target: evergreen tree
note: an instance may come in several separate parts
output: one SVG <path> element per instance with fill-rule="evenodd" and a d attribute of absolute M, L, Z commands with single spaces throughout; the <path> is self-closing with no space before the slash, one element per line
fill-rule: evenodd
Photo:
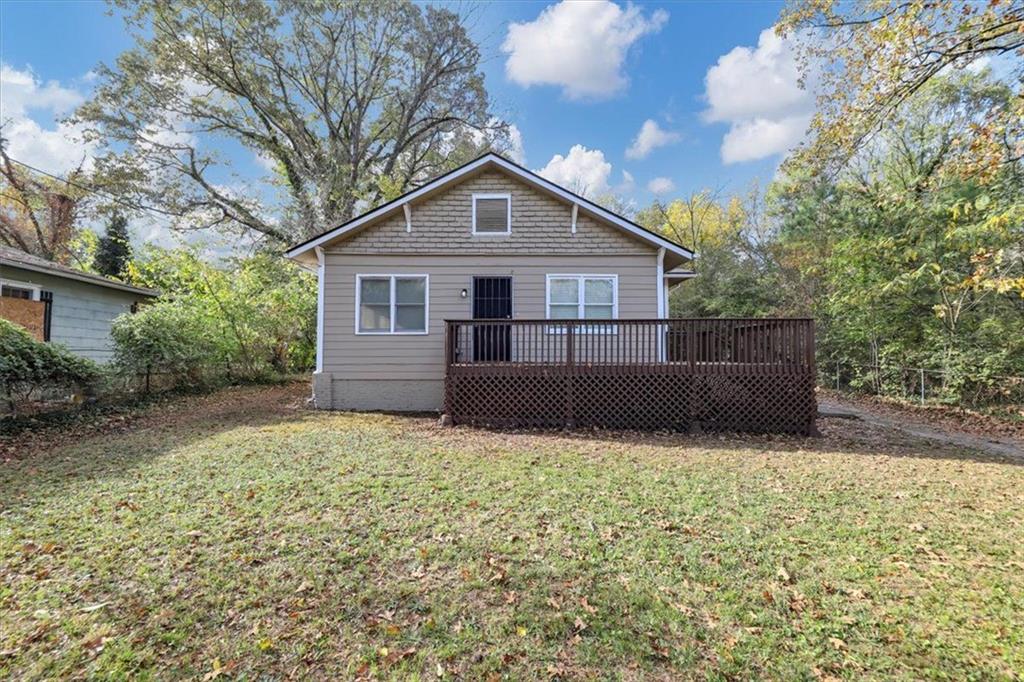
<path fill-rule="evenodd" d="M 94 266 L 99 273 L 108 277 L 123 277 L 127 264 L 132 255 L 127 226 L 127 219 L 119 213 L 114 213 L 107 224 L 104 236 L 100 238 L 94 261 Z"/>

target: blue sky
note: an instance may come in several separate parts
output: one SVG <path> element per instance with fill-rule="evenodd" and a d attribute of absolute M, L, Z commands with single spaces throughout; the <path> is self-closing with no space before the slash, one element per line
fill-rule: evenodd
<path fill-rule="evenodd" d="M 642 207 L 658 195 L 666 199 L 710 186 L 740 193 L 754 180 L 769 181 L 786 149 L 800 139 L 812 106 L 808 95 L 797 88 L 790 45 L 763 32 L 775 22 L 782 5 L 774 2 L 613 3 L 606 0 L 591 3 L 505 2 L 475 6 L 470 24 L 485 56 L 484 69 L 497 114 L 517 127 L 526 164 L 563 183 L 578 175 L 588 190 L 617 192 Z M 90 70 L 99 62 L 110 63 L 131 44 L 119 18 L 102 2 L 0 1 L 0 59 L 5 67 L 1 90 L 4 120 L 21 119 L 11 150 L 55 173 L 89 151 L 62 140 L 72 135 L 55 122 L 91 91 Z M 230 149 L 229 156 L 242 174 L 263 172 L 251 156 Z M 644 142 L 626 154 L 645 125 Z"/>

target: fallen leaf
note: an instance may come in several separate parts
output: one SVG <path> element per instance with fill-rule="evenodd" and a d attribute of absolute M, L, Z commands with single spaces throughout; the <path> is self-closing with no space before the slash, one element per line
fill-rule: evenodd
<path fill-rule="evenodd" d="M 785 568 L 784 566 L 780 566 L 777 571 L 777 575 L 781 581 L 788 584 L 792 582 L 792 578 L 789 572 Z"/>
<path fill-rule="evenodd" d="M 586 597 L 581 598 L 581 605 L 583 609 L 587 612 L 592 615 L 596 613 L 597 609 L 591 605 L 589 603 Z"/>

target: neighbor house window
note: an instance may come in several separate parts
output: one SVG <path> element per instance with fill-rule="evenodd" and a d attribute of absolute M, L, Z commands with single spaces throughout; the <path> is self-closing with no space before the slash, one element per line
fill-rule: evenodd
<path fill-rule="evenodd" d="M 617 317 L 617 277 L 613 275 L 548 275 L 547 280 L 547 318 L 552 319 L 611 319 Z"/>
<path fill-rule="evenodd" d="M 356 292 L 356 332 L 360 334 L 427 334 L 428 308 L 428 275 L 357 275 Z"/>
<path fill-rule="evenodd" d="M 505 235 L 511 233 L 511 194 L 472 194 L 472 233 L 479 235 Z"/>
<path fill-rule="evenodd" d="M 5 297 L 22 299 L 27 300 L 39 300 L 39 288 L 28 285 L 23 285 L 19 283 L 9 282 L 4 282 L 0 284 L 0 296 Z"/>

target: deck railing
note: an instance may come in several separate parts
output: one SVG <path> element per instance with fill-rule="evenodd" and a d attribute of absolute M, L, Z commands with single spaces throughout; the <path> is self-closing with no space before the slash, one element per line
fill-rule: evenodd
<path fill-rule="evenodd" d="M 446 322 L 446 358 L 448 367 L 540 366 L 550 369 L 592 367 L 634 369 L 650 367 L 664 367 L 680 373 L 734 373 L 753 372 L 814 373 L 814 327 L 811 319 L 752 319 L 619 319 L 595 321 L 566 320 L 455 320 Z"/>
<path fill-rule="evenodd" d="M 445 410 L 456 421 L 520 426 L 584 425 L 635 428 L 718 428 L 736 430 L 806 432 L 814 427 L 814 320 L 799 318 L 751 318 L 747 319 L 473 320 L 446 320 L 445 354 L 446 370 Z"/>

